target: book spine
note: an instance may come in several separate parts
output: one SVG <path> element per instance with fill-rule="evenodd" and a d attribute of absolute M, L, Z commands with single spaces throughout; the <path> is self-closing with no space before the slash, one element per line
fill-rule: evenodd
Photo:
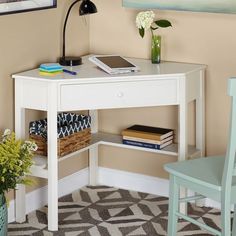
<path fill-rule="evenodd" d="M 123 139 L 131 141 L 135 141 L 147 143 L 156 144 L 160 145 L 165 143 L 165 142 L 169 141 L 173 139 L 173 135 L 172 135 L 168 137 L 167 138 L 162 140 L 163 141 L 159 141 L 151 139 L 141 138 L 129 136 L 123 136 Z"/>
<path fill-rule="evenodd" d="M 135 146 L 147 148 L 160 150 L 162 148 L 160 148 L 161 146 L 157 144 L 154 144 L 142 142 L 132 141 L 124 139 L 123 140 L 123 144 L 125 144 Z"/>
<path fill-rule="evenodd" d="M 159 135 L 155 134 L 138 132 L 138 131 L 123 130 L 122 133 L 123 136 L 128 136 L 140 138 L 146 139 L 150 139 L 158 141 L 161 141 L 162 139 L 163 138 Z"/>

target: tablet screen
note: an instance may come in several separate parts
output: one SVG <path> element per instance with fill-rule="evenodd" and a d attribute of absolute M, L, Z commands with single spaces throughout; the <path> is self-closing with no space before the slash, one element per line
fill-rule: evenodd
<path fill-rule="evenodd" d="M 113 69 L 118 68 L 127 68 L 134 67 L 136 66 L 132 64 L 123 58 L 119 56 L 103 56 L 101 57 L 97 56 L 96 58 L 109 67 Z"/>

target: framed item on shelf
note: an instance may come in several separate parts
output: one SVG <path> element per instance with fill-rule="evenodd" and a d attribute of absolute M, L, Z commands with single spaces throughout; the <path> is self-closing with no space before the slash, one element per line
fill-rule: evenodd
<path fill-rule="evenodd" d="M 209 1 L 205 0 L 123 0 L 123 6 L 127 7 L 145 9 L 149 9 L 158 8 L 158 9 L 175 10 L 192 11 L 203 12 L 227 13 L 229 13 L 236 14 L 236 1 L 234 0 L 213 0 Z"/>
<path fill-rule="evenodd" d="M 12 14 L 17 13 L 29 11 L 39 10 L 51 8 L 55 8 L 57 5 L 57 0 L 0 0 L 0 15 L 8 14 Z"/>

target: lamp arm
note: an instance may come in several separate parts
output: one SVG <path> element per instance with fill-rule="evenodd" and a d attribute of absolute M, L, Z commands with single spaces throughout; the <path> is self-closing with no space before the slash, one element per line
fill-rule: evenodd
<path fill-rule="evenodd" d="M 76 0 L 76 1 L 72 3 L 67 12 L 64 24 L 63 31 L 63 54 L 62 55 L 64 59 L 65 57 L 65 34 L 67 23 L 68 18 L 71 10 L 74 5 L 78 2 L 82 0 Z"/>

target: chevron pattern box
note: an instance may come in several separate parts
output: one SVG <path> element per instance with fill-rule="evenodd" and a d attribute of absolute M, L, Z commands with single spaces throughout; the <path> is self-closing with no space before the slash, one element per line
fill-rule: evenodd
<path fill-rule="evenodd" d="M 57 117 L 57 124 L 58 152 L 58 156 L 63 156 L 70 153 L 74 152 L 88 145 L 91 139 L 91 117 L 84 115 L 72 113 L 60 113 Z M 29 127 L 29 134 L 31 139 L 35 141 L 38 146 L 38 151 L 37 149 L 36 154 L 40 155 L 47 156 L 47 119 L 42 119 L 44 120 L 39 120 L 30 122 Z"/>

